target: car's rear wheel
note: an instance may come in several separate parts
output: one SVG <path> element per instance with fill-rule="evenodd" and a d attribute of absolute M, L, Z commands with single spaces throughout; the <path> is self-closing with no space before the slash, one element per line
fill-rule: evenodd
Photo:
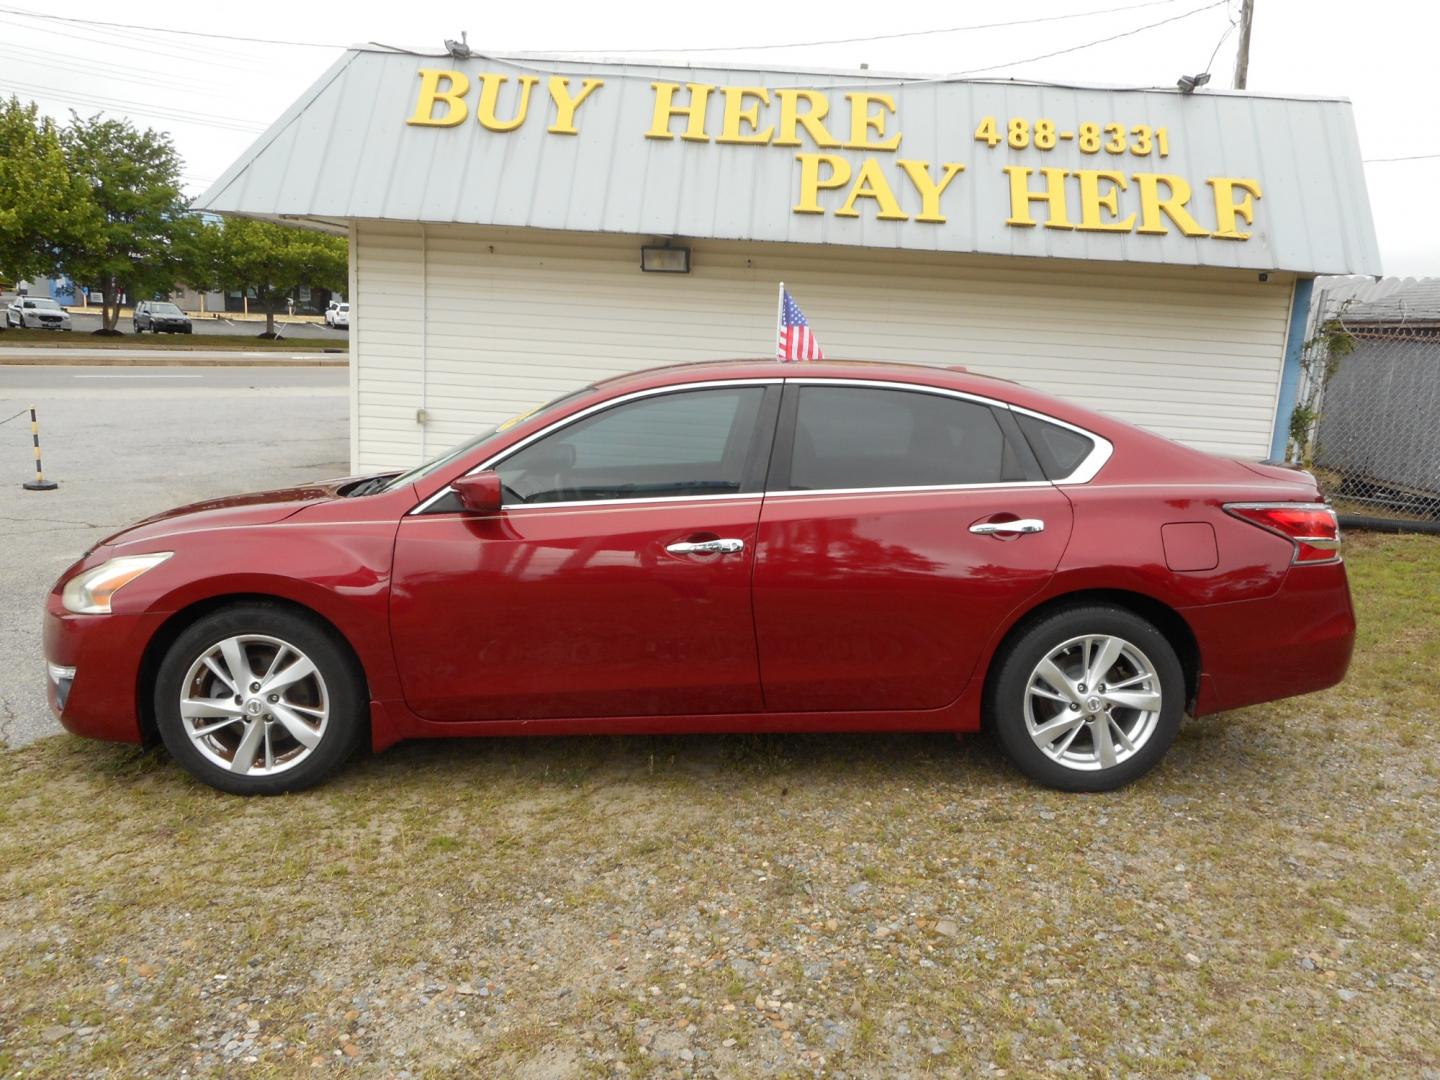
<path fill-rule="evenodd" d="M 320 781 L 356 751 L 366 730 L 364 681 L 348 651 L 326 626 L 284 608 L 247 603 L 220 610 L 197 621 L 180 634 L 161 663 L 155 687 L 156 718 L 161 737 L 173 757 L 195 777 L 219 789 L 238 794 L 274 794 L 300 790 Z"/>
<path fill-rule="evenodd" d="M 1069 791 L 1107 791 L 1129 784 L 1155 766 L 1172 744 L 1185 707 L 1184 673 L 1172 645 L 1154 625 L 1129 610 L 1110 606 L 1084 606 L 1060 610 L 1031 625 L 1008 646 L 986 699 L 987 718 L 1010 759 L 1028 776 L 1045 785 Z"/>

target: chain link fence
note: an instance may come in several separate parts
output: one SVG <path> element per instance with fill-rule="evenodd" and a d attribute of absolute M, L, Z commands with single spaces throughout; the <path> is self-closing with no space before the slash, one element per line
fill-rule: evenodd
<path fill-rule="evenodd" d="M 1302 358 L 1302 379 L 1297 407 L 1291 419 L 1288 457 L 1314 472 L 1326 496 L 1341 514 L 1436 526 L 1440 521 L 1440 309 L 1429 320 L 1404 311 L 1403 305 L 1370 303 L 1343 293 L 1321 293 L 1312 305 L 1310 324 Z"/>

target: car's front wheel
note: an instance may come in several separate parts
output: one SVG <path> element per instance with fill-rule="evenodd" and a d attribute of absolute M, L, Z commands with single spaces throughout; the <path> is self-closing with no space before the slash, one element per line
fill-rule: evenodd
<path fill-rule="evenodd" d="M 1084 606 L 1060 610 L 1030 625 L 1007 647 L 986 698 L 987 719 L 1010 759 L 1028 776 L 1045 785 L 1069 791 L 1107 791 L 1129 784 L 1156 766 L 1173 741 L 1185 707 L 1185 681 L 1180 661 L 1166 637 L 1152 623 L 1125 609 L 1108 606 Z"/>
<path fill-rule="evenodd" d="M 161 737 L 173 757 L 195 777 L 221 790 L 238 794 L 275 794 L 300 790 L 321 781 L 359 748 L 365 732 L 366 697 L 362 675 L 345 646 L 327 626 L 283 607 L 246 603 L 223 609 L 197 621 L 180 634 L 161 663 L 155 686 L 156 718 Z"/>

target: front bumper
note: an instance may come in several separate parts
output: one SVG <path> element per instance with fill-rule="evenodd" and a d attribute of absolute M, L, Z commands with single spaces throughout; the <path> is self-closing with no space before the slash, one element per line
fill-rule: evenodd
<path fill-rule="evenodd" d="M 166 617 L 162 614 L 76 615 L 64 610 L 57 592 L 47 596 L 43 638 L 47 673 L 47 697 L 51 708 L 62 725 L 74 734 L 112 741 L 140 743 L 144 740 L 139 711 L 139 693 L 148 692 L 138 684 L 145 647 Z"/>

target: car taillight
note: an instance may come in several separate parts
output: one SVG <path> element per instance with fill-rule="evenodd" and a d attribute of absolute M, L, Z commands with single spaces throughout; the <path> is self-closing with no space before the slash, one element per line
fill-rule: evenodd
<path fill-rule="evenodd" d="M 1224 509 L 1232 515 L 1291 540 L 1295 546 L 1294 563 L 1316 563 L 1337 561 L 1340 557 L 1340 536 L 1338 522 L 1332 508 L 1320 503 L 1235 503 L 1225 505 Z"/>

